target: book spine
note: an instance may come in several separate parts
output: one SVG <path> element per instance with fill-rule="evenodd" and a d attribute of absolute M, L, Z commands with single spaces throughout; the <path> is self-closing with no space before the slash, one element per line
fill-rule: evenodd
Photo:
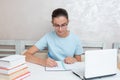
<path fill-rule="evenodd" d="M 28 72 L 26 73 L 21 75 L 13 79 L 14 80 L 22 80 L 27 77 L 30 76 L 30 72 Z"/>
<path fill-rule="evenodd" d="M 8 75 L 6 75 L 0 74 L 0 78 L 2 78 L 4 80 L 12 80 L 17 78 L 29 72 L 26 67 L 25 69 L 24 67 L 24 69 L 18 71 L 12 74 Z"/>

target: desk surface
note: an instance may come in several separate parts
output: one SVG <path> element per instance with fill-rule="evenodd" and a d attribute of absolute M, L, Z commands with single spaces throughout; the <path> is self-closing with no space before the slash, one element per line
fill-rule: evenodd
<path fill-rule="evenodd" d="M 31 63 L 27 63 L 27 64 L 29 68 L 30 73 L 31 71 L 31 75 L 23 80 L 42 80 L 40 79 L 45 80 L 80 80 L 80 78 L 76 76 L 70 71 L 45 71 L 45 67 L 43 67 L 39 65 Z M 96 80 L 120 80 L 120 71 L 118 71 L 119 73 L 117 75 L 103 78 L 93 79 Z"/>
<path fill-rule="evenodd" d="M 73 74 L 71 71 L 45 71 L 45 67 L 43 67 L 39 65 L 31 63 L 27 63 L 29 68 L 29 70 L 31 73 L 32 74 L 28 77 L 24 79 L 27 80 L 42 80 L 40 79 L 45 80 L 79 80 L 81 79 L 74 75 Z"/>

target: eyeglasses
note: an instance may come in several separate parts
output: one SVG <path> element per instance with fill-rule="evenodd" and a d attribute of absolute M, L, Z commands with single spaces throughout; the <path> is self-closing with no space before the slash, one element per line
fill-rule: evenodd
<path fill-rule="evenodd" d="M 55 29 L 63 28 L 63 29 L 67 27 L 67 25 L 69 24 L 65 23 L 60 25 L 58 24 L 54 24 L 52 25 L 56 28 Z"/>

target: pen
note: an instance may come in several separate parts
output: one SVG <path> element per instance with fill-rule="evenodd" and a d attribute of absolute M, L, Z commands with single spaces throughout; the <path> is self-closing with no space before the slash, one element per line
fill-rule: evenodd
<path fill-rule="evenodd" d="M 48 51 L 48 57 L 52 59 L 53 59 L 50 53 Z M 57 62 L 56 65 L 53 67 L 58 67 Z"/>

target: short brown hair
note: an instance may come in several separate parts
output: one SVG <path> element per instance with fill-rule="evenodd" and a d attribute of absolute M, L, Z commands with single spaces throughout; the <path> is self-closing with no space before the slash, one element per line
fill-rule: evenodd
<path fill-rule="evenodd" d="M 52 19 L 56 17 L 63 16 L 67 18 L 68 20 L 68 14 L 66 10 L 61 8 L 59 8 L 55 9 L 52 13 Z"/>

